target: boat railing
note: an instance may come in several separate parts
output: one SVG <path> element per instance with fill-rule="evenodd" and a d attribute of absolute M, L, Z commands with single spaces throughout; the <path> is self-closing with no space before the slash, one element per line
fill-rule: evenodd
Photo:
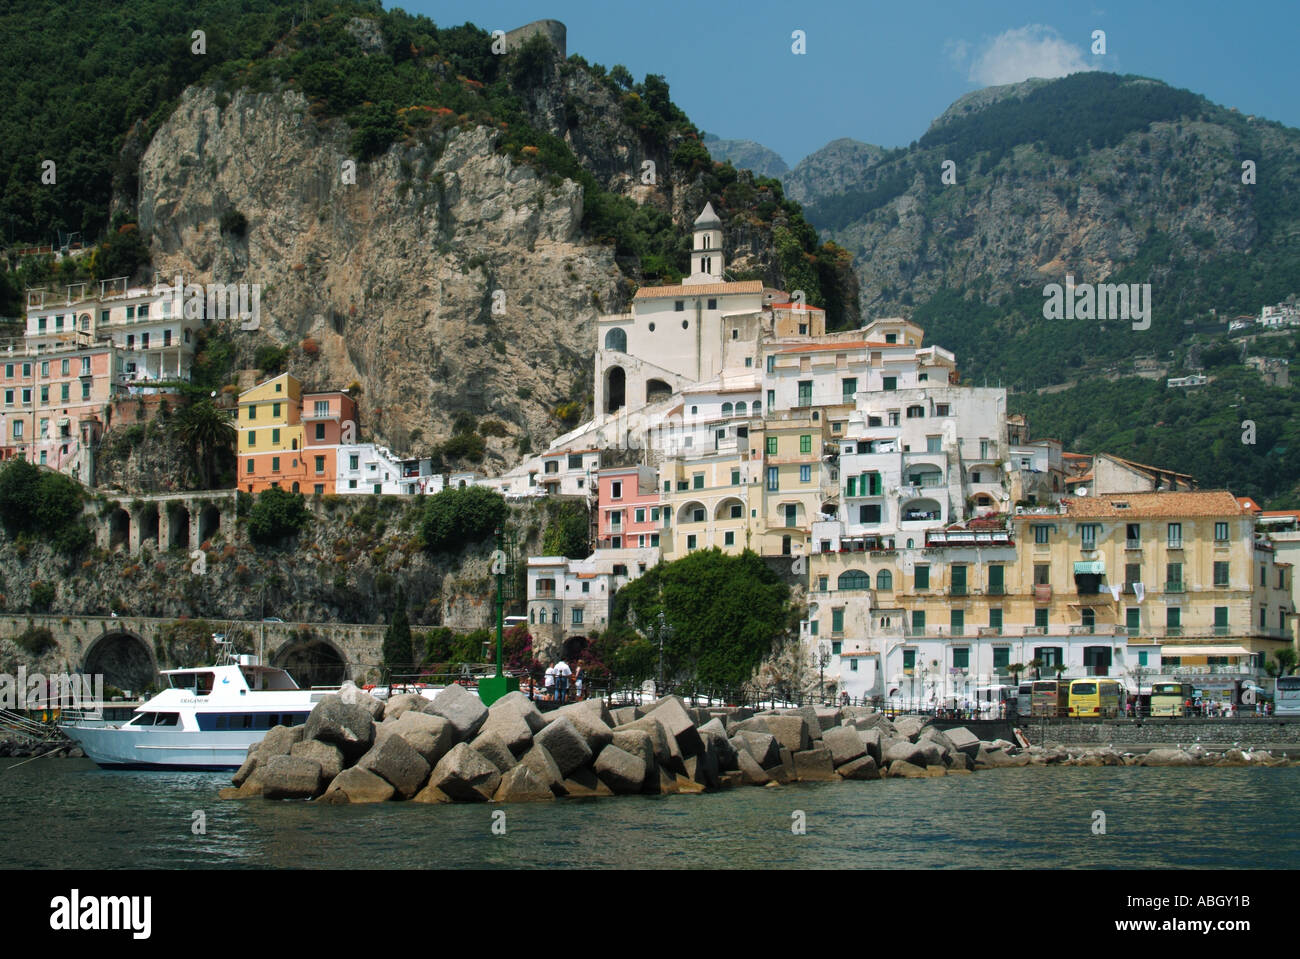
<path fill-rule="evenodd" d="M 43 740 L 62 738 L 63 735 L 53 721 L 47 722 L 38 721 L 13 710 L 0 709 L 0 728 L 5 729 L 38 739 Z M 47 715 L 55 715 L 58 710 L 50 710 Z M 64 709 L 62 714 L 66 715 L 69 711 Z"/>

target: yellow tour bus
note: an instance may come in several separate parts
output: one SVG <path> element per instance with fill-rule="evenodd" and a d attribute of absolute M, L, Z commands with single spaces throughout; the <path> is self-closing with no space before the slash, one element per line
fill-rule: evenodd
<path fill-rule="evenodd" d="M 1122 714 L 1124 693 L 1119 682 L 1115 680 L 1102 678 L 1082 678 L 1070 681 L 1068 708 L 1070 716 L 1087 717 L 1113 718 Z"/>
<path fill-rule="evenodd" d="M 1150 702 L 1150 716 L 1181 717 L 1187 715 L 1187 704 L 1194 698 L 1193 685 L 1184 683 L 1155 683 L 1152 687 Z"/>
<path fill-rule="evenodd" d="M 1069 715 L 1069 692 L 1070 682 L 1065 680 L 1036 680 L 1033 684 L 1031 699 L 1031 712 L 1034 717 L 1064 717 Z"/>

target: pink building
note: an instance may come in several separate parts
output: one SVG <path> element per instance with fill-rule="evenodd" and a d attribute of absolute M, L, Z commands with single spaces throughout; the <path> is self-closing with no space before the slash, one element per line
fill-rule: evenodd
<path fill-rule="evenodd" d="M 597 547 L 603 549 L 638 548 L 658 547 L 661 527 L 661 516 L 656 470 L 645 466 L 601 469 L 598 473 L 598 522 Z"/>

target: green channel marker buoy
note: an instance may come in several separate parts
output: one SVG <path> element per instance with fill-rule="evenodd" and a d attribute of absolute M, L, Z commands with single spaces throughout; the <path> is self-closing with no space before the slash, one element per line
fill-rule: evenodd
<path fill-rule="evenodd" d="M 503 529 L 497 528 L 495 541 L 496 547 L 492 555 L 491 572 L 496 578 L 496 676 L 480 679 L 478 686 L 479 697 L 485 705 L 490 706 L 508 693 L 519 689 L 519 678 L 504 675 L 503 667 L 504 610 L 507 588 L 513 593 L 513 578 L 515 559 L 513 542 L 508 543 Z"/>

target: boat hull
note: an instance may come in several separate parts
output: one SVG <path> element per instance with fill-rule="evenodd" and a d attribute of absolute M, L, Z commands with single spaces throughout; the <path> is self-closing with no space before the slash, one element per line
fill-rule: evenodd
<path fill-rule="evenodd" d="M 121 769 L 180 769 L 194 771 L 215 771 L 237 769 L 244 761 L 250 746 L 264 738 L 266 730 L 247 730 L 220 732 L 194 732 L 174 730 L 120 728 L 74 724 L 61 727 L 66 734 L 78 743 L 89 758 L 102 768 Z"/>

